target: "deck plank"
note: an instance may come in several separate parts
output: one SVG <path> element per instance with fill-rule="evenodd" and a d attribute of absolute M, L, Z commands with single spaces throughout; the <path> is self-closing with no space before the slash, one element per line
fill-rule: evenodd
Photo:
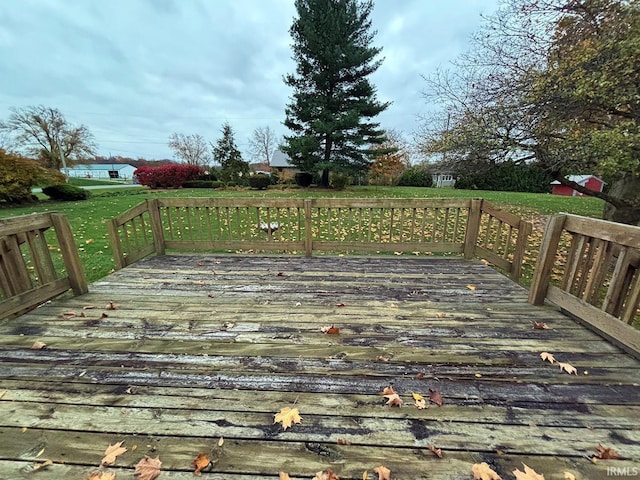
<path fill-rule="evenodd" d="M 295 479 L 310 478 L 319 470 L 330 467 L 343 479 L 362 478 L 362 472 L 383 464 L 392 469 L 393 478 L 470 479 L 472 463 L 487 461 L 506 479 L 523 461 L 551 479 L 563 478 L 566 470 L 580 479 L 606 478 L 609 466 L 635 468 L 640 460 L 640 363 L 553 308 L 527 305 L 527 291 L 485 265 L 453 258 L 381 257 L 286 257 L 175 255 L 147 259 L 94 283 L 86 295 L 55 300 L 19 318 L 0 323 L 0 478 L 32 478 L 32 465 L 47 457 L 55 464 L 37 473 L 38 478 L 84 478 L 96 469 L 106 445 L 122 440 L 131 448 L 112 469 L 126 476 L 144 454 L 161 456 L 164 478 L 192 478 L 190 462 L 200 452 L 210 451 L 217 459 L 207 479 L 277 478 L 278 471 L 286 471 Z M 284 406 L 296 404 L 304 421 L 283 432 L 272 416 Z M 411 392 L 427 395 L 430 389 L 442 392 L 445 404 L 420 410 L 412 406 Z M 593 462 L 589 459 L 598 443 L 615 448 L 626 460 Z M 579 375 L 569 375 L 539 358 L 543 350 L 578 368 Z M 379 392 L 392 384 L 406 402 L 402 408 L 389 408 Z M 426 448 L 429 443 L 443 449 L 444 459 L 438 460 Z M 341 328 L 338 335 L 324 335 L 320 328 L 333 324 Z M 532 321 L 549 324 L 549 330 L 532 329 Z M 36 340 L 48 344 L 44 350 L 29 349 Z M 216 447 L 220 436 L 226 439 L 223 447 Z"/>

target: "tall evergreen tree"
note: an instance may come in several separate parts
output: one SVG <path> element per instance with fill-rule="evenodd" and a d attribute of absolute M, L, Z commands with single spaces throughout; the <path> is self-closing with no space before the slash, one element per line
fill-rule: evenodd
<path fill-rule="evenodd" d="M 213 148 L 213 156 L 215 161 L 220 164 L 220 180 L 226 183 L 241 183 L 243 178 L 248 178 L 249 174 L 249 164 L 243 160 L 241 154 L 236 145 L 233 132 L 231 127 L 228 123 L 224 123 L 222 130 L 222 136 L 217 142 Z"/>
<path fill-rule="evenodd" d="M 321 186 L 329 186 L 329 170 L 358 172 L 370 168 L 372 146 L 381 145 L 385 140 L 384 132 L 373 119 L 390 105 L 376 99 L 376 90 L 367 78 L 382 64 L 382 59 L 375 59 L 382 49 L 371 45 L 376 32 L 371 30 L 370 16 L 373 6 L 372 0 L 295 0 L 297 17 L 289 30 L 293 39 L 293 58 L 297 64 L 296 73 L 285 76 L 285 83 L 294 89 L 291 103 L 287 106 L 285 124 L 293 133 L 285 138 L 284 150 L 289 156 L 293 164 L 306 171 L 322 171 Z"/>

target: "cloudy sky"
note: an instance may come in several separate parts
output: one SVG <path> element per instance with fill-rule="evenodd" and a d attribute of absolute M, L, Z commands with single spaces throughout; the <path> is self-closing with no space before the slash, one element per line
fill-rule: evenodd
<path fill-rule="evenodd" d="M 167 142 L 172 132 L 199 133 L 212 142 L 219 138 L 221 125 L 228 121 L 235 131 L 237 143 L 245 153 L 249 137 L 255 128 L 267 125 L 279 135 L 287 133 L 282 121 L 291 90 L 282 82 L 283 75 L 294 71 L 288 30 L 296 13 L 292 0 L 4 0 L 0 9 L 0 120 L 9 117 L 9 108 L 40 104 L 60 109 L 70 122 L 87 125 L 95 137 L 100 154 L 150 158 L 172 158 Z M 384 128 L 396 129 L 410 139 L 419 114 L 429 109 L 420 94 L 425 87 L 421 76 L 447 64 L 468 47 L 469 35 L 480 27 L 481 15 L 495 12 L 500 0 L 376 0 L 372 20 L 377 33 L 374 45 L 383 47 L 384 64 L 372 77 L 380 100 L 394 102 L 379 118 Z"/>

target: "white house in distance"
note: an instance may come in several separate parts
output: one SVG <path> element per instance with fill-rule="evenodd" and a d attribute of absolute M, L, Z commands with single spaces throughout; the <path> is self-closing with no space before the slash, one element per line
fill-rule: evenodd
<path fill-rule="evenodd" d="M 433 173 L 432 176 L 433 183 L 433 187 L 451 187 L 455 185 L 455 180 L 454 176 L 450 173 Z"/>
<path fill-rule="evenodd" d="M 113 163 L 111 164 L 97 164 L 75 165 L 66 169 L 65 172 L 69 177 L 82 178 L 107 179 L 118 180 L 116 179 L 127 180 L 131 180 L 137 168 L 128 164 Z"/>

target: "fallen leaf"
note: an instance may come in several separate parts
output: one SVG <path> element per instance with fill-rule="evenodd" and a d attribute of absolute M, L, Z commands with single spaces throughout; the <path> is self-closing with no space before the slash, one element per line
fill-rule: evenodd
<path fill-rule="evenodd" d="M 350 443 L 349 441 L 343 438 L 338 438 L 337 440 L 337 444 L 342 445 L 349 445 Z"/>
<path fill-rule="evenodd" d="M 362 476 L 362 480 L 367 480 L 368 476 L 368 471 L 364 471 Z"/>
<path fill-rule="evenodd" d="M 415 406 L 419 409 L 423 409 L 427 408 L 426 401 L 422 395 L 417 393 L 412 393 L 412 396 L 415 402 Z"/>
<path fill-rule="evenodd" d="M 567 480 L 576 480 L 576 478 L 572 473 L 568 472 L 564 472 L 564 479 Z"/>
<path fill-rule="evenodd" d="M 476 289 L 477 288 L 473 285 L 467 285 L 466 288 L 472 291 L 475 291 Z"/>
<path fill-rule="evenodd" d="M 146 456 L 135 465 L 134 477 L 137 477 L 137 480 L 153 480 L 157 478 L 160 474 L 160 468 L 162 463 L 159 459 L 159 457 L 153 458 Z"/>
<path fill-rule="evenodd" d="M 45 468 L 53 464 L 52 460 L 45 460 L 44 462 L 37 464 L 33 467 L 32 471 L 37 471 Z"/>
<path fill-rule="evenodd" d="M 336 307 L 344 307 L 347 306 L 343 303 L 338 303 L 337 302 Z"/>
<path fill-rule="evenodd" d="M 97 471 L 97 472 L 92 473 L 90 477 L 89 476 L 87 480 L 115 480 L 115 473 L 101 471 Z"/>
<path fill-rule="evenodd" d="M 283 272 L 279 272 L 275 275 L 279 277 L 283 277 L 285 276 Z"/>
<path fill-rule="evenodd" d="M 101 462 L 101 465 L 113 465 L 116 461 L 116 457 L 126 452 L 128 448 L 122 447 L 123 441 L 121 441 L 109 446 L 105 451 L 104 456 Z"/>
<path fill-rule="evenodd" d="M 419 373 L 414 376 L 414 379 L 423 379 L 425 375 L 423 374 L 425 373 Z"/>
<path fill-rule="evenodd" d="M 561 371 L 564 371 L 569 374 L 576 374 L 577 376 L 577 369 L 570 364 L 569 363 L 557 362 L 557 364 L 560 368 Z"/>
<path fill-rule="evenodd" d="M 474 480 L 502 480 L 500 476 L 496 472 L 490 468 L 488 464 L 483 462 L 479 464 L 474 464 L 472 467 L 472 472 L 474 476 Z"/>
<path fill-rule="evenodd" d="M 334 326 L 335 325 L 332 325 L 328 327 L 322 327 L 322 332 L 326 334 L 339 334 L 339 328 Z"/>
<path fill-rule="evenodd" d="M 36 454 L 36 458 L 40 457 L 44 452 L 45 450 L 45 448 L 43 448 Z"/>
<path fill-rule="evenodd" d="M 550 327 L 544 322 L 540 322 L 532 321 L 533 329 L 538 329 L 542 330 L 546 329 L 550 329 Z"/>
<path fill-rule="evenodd" d="M 429 389 L 429 400 L 433 403 L 439 406 L 442 406 L 443 402 L 443 398 L 441 394 L 441 393 L 436 390 L 433 390 Z"/>
<path fill-rule="evenodd" d="M 439 318 L 446 318 L 446 314 L 441 312 L 440 312 L 436 314 L 436 317 Z"/>
<path fill-rule="evenodd" d="M 118 306 L 112 301 L 111 300 L 107 306 L 106 305 L 106 310 L 114 310 L 118 309 Z"/>
<path fill-rule="evenodd" d="M 317 472 L 313 479 L 314 480 L 339 480 L 339 476 L 338 478 L 334 473 L 331 468 L 329 468 L 325 471 L 321 471 Z"/>
<path fill-rule="evenodd" d="M 86 317 L 86 314 L 84 312 L 80 312 L 79 317 L 84 317 L 82 318 Z"/>
<path fill-rule="evenodd" d="M 297 424 L 301 423 L 301 417 L 297 408 L 283 407 L 280 412 L 274 415 L 274 424 L 280 422 L 281 422 L 284 430 L 292 426 L 292 422 Z"/>
<path fill-rule="evenodd" d="M 87 305 L 82 308 L 84 309 L 93 309 L 97 308 L 93 305 Z"/>
<path fill-rule="evenodd" d="M 556 362 L 555 361 L 554 355 L 548 352 L 541 352 L 540 354 L 540 358 L 544 361 L 548 361 L 552 364 Z"/>
<path fill-rule="evenodd" d="M 235 323 L 231 322 L 226 322 L 222 325 L 221 329 L 224 331 L 228 330 L 234 327 L 235 327 Z"/>
<path fill-rule="evenodd" d="M 524 469 L 524 473 L 518 469 L 514 470 L 513 473 L 517 480 L 545 480 L 543 475 L 539 474 L 525 464 L 523 462 Z"/>
<path fill-rule="evenodd" d="M 381 465 L 381 466 L 374 468 L 373 472 L 378 474 L 378 480 L 391 480 L 391 473 L 390 469 L 387 468 Z"/>
<path fill-rule="evenodd" d="M 72 311 L 70 311 L 62 313 L 62 317 L 66 319 L 68 319 L 72 318 L 76 316 L 76 313 Z"/>
<path fill-rule="evenodd" d="M 397 393 L 393 388 L 394 387 L 389 386 L 384 389 L 380 394 L 389 400 L 385 403 L 391 407 L 395 406 L 402 407 L 403 401 Z"/>
<path fill-rule="evenodd" d="M 45 348 L 47 344 L 43 342 L 39 341 L 35 341 L 31 347 L 29 348 L 32 349 L 41 349 Z"/>
<path fill-rule="evenodd" d="M 439 448 L 437 448 L 433 445 L 428 445 L 427 448 L 432 452 L 439 458 L 443 458 L 441 449 Z"/>
<path fill-rule="evenodd" d="M 108 315 L 107 314 L 103 312 L 101 315 L 101 319 L 108 318 Z"/>
<path fill-rule="evenodd" d="M 280 473 L 279 471 L 279 480 L 291 480 L 289 475 L 286 473 L 281 471 Z"/>
<path fill-rule="evenodd" d="M 221 447 L 222 447 L 224 443 L 224 439 L 225 438 L 221 437 L 220 438 L 218 441 L 218 446 Z"/>
<path fill-rule="evenodd" d="M 596 449 L 597 453 L 596 457 L 601 460 L 612 459 L 623 459 L 614 449 L 610 448 L 606 448 L 599 444 Z"/>
<path fill-rule="evenodd" d="M 384 362 L 388 362 L 390 359 L 390 358 L 385 356 L 379 355 L 376 358 L 376 360 Z"/>
<path fill-rule="evenodd" d="M 0 393 L 0 399 L 2 399 L 7 392 L 6 390 L 2 391 Z"/>
<path fill-rule="evenodd" d="M 211 464 L 211 461 L 207 455 L 201 452 L 192 462 L 192 464 L 195 468 L 194 475 L 199 476 L 201 475 L 201 472 Z"/>

